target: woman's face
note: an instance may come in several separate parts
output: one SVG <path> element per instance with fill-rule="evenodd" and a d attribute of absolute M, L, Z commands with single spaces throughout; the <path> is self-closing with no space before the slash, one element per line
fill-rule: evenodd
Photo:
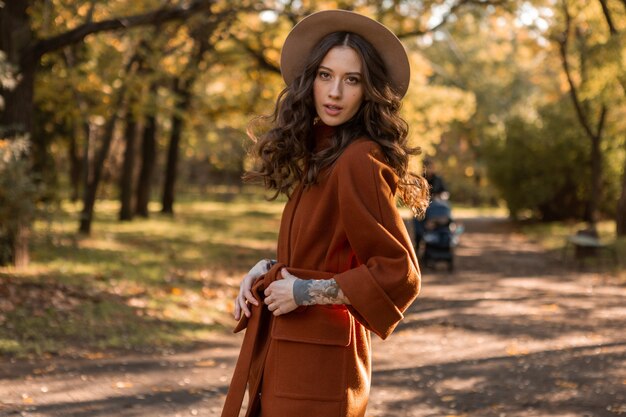
<path fill-rule="evenodd" d="M 364 98 L 364 90 L 362 80 L 362 65 L 359 56 L 352 48 L 343 46 L 336 46 L 329 51 L 323 59 L 318 69 L 313 88 L 315 106 L 317 114 L 324 123 L 329 126 L 338 126 L 348 121 L 357 113 Z"/>

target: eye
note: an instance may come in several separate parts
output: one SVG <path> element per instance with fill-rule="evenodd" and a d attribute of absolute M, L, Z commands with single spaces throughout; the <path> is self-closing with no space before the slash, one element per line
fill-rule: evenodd
<path fill-rule="evenodd" d="M 347 80 L 348 84 L 352 84 L 354 85 L 359 83 L 360 82 L 360 78 L 355 76 L 351 76 L 346 79 L 346 82 Z"/>
<path fill-rule="evenodd" d="M 318 72 L 318 77 L 323 80 L 327 80 L 331 78 L 330 72 L 329 74 L 328 72 L 323 70 Z"/>

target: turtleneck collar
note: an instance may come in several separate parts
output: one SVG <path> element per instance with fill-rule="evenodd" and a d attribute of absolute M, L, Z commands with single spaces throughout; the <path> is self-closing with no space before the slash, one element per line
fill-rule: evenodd
<path fill-rule="evenodd" d="M 313 129 L 315 143 L 315 147 L 314 151 L 317 153 L 323 150 L 331 145 L 331 139 L 333 135 L 337 129 L 335 126 L 329 126 L 325 124 L 321 121 L 314 124 Z"/>

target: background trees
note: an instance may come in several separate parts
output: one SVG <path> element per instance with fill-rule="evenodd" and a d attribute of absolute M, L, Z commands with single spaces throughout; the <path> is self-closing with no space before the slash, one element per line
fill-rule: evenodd
<path fill-rule="evenodd" d="M 0 8 L 0 131 L 3 142 L 13 144 L 19 136 L 30 141 L 28 157 L 12 153 L 37 193 L 15 194 L 11 197 L 35 206 L 61 198 L 81 199 L 83 210 L 79 225 L 83 234 L 90 231 L 98 197 L 120 199 L 119 219 L 151 215 L 150 201 L 160 201 L 160 212 L 174 214 L 177 190 L 217 183 L 239 184 L 239 177 L 249 162 L 245 158 L 247 122 L 255 115 L 269 113 L 282 84 L 278 67 L 280 47 L 287 32 L 303 16 L 315 10 L 337 7 L 353 9 L 382 20 L 397 32 L 410 52 L 414 77 L 402 111 L 411 126 L 412 141 L 437 161 L 457 203 L 496 204 L 503 200 L 515 216 L 524 212 L 543 219 L 581 218 L 593 223 L 598 217 L 614 216 L 619 233 L 626 233 L 626 172 L 624 32 L 626 28 L 626 4 L 620 0 L 498 1 L 494 0 L 418 1 L 225 1 L 221 0 L 141 1 L 52 0 L 44 2 L 5 2 Z M 6 248 L 5 262 L 28 258 L 15 253 L 27 248 L 8 225 L 28 209 L 0 213 L 0 240 Z M 3 185 L 0 195 L 8 195 L 9 185 Z M 418 160 L 413 169 L 422 169 Z"/>

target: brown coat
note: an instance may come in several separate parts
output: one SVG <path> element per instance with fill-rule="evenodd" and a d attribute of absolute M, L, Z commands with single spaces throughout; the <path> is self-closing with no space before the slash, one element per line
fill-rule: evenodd
<path fill-rule="evenodd" d="M 247 416 L 256 416 L 269 417 L 364 417 L 368 397 L 371 373 L 370 330 L 384 339 L 389 336 L 419 292 L 420 276 L 418 264 L 406 228 L 396 208 L 394 196 L 398 178 L 385 163 L 379 147 L 371 140 L 359 139 L 348 146 L 333 166 L 321 175 L 318 185 L 307 188 L 297 187 L 284 209 L 278 241 L 278 264 L 255 284 L 253 291 L 260 301 L 264 290 L 274 279 L 280 279 L 280 269 L 286 267 L 294 275 L 303 279 L 335 279 L 352 305 L 317 306 L 301 307 L 291 313 L 274 318 L 264 306 L 254 308 L 250 320 L 243 319 L 235 331 L 248 327 L 222 417 L 237 417 L 247 380 L 251 397 Z"/>

